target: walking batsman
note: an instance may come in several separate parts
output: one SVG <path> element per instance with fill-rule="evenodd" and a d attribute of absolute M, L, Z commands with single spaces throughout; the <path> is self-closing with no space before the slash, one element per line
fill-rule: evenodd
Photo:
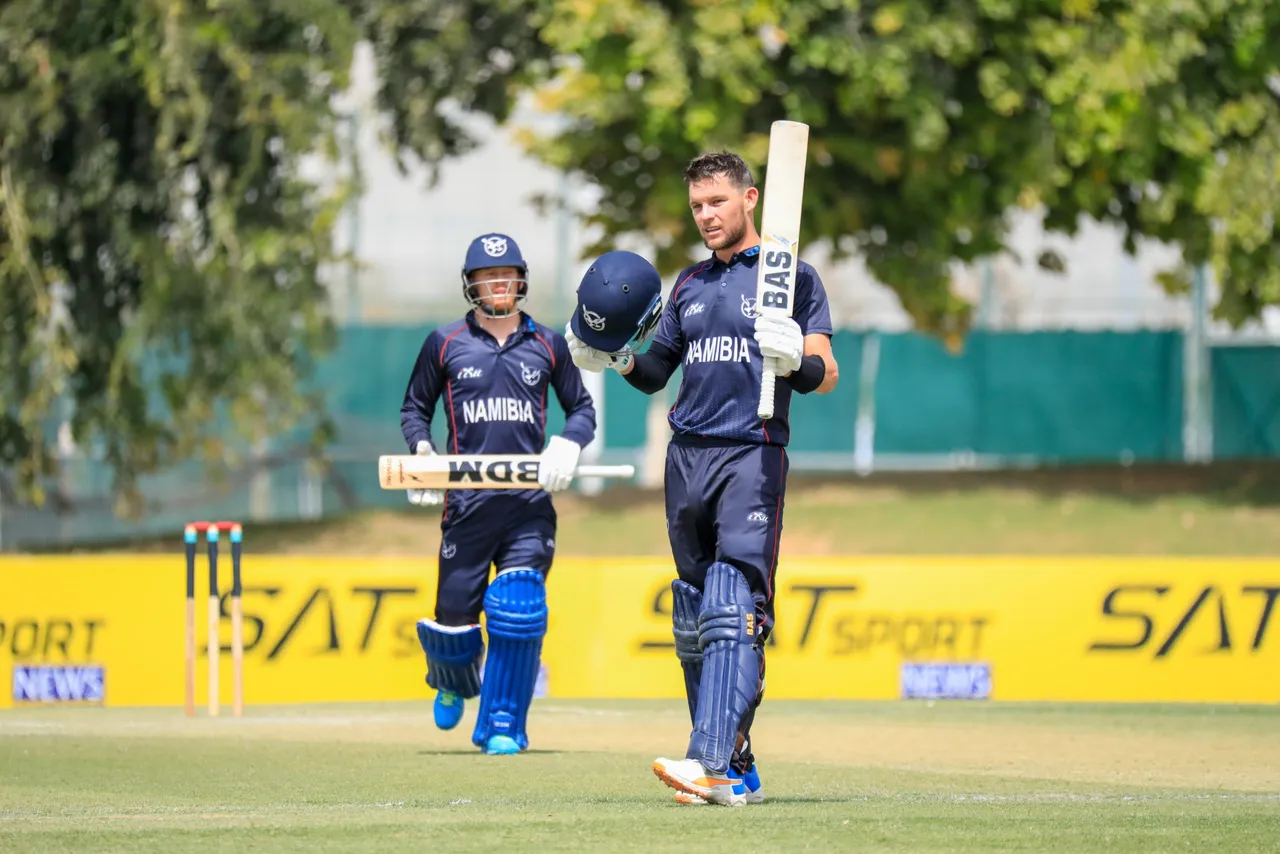
<path fill-rule="evenodd" d="M 463 716 L 464 700 L 481 697 L 472 742 L 488 754 L 514 754 L 527 748 L 526 720 L 535 686 L 547 621 L 545 579 L 553 563 L 557 518 L 550 494 L 569 487 L 582 449 L 595 436 L 596 411 L 561 334 L 538 323 L 521 311 L 528 289 L 528 268 L 515 241 L 503 234 L 485 234 L 469 244 L 462 273 L 464 296 L 473 307 L 462 319 L 429 333 L 417 357 L 401 409 L 402 432 L 413 454 L 435 455 L 430 429 L 437 401 L 443 398 L 448 454 L 540 454 L 538 490 L 408 490 L 408 501 L 419 506 L 443 505 L 435 618 L 419 620 L 416 630 L 427 660 L 426 684 L 435 689 L 434 720 L 439 729 L 453 729 Z M 546 438 L 548 388 L 553 390 L 566 415 L 563 433 Z M 485 643 L 479 623 L 482 609 L 486 617 L 489 651 L 480 683 Z M 491 564 L 498 572 L 490 584 Z"/>
<path fill-rule="evenodd" d="M 755 307 L 760 238 L 752 218 L 759 194 L 745 161 L 731 153 L 709 153 L 692 160 L 684 174 L 692 215 L 711 257 L 679 274 L 651 344 L 645 354 L 615 353 L 592 319 L 605 317 L 625 322 L 610 290 L 582 286 L 566 335 L 575 364 L 584 370 L 615 369 L 633 386 L 648 395 L 663 389 L 677 367 L 682 367 L 682 383 L 668 419 L 673 432 L 665 464 L 665 502 L 669 538 L 679 578 L 673 581 L 673 627 L 693 728 L 684 759 L 657 758 L 652 769 L 682 803 L 737 805 L 762 802 L 764 798 L 749 733 L 764 687 L 764 644 L 773 627 L 775 578 L 787 473 L 788 412 L 792 393 L 829 393 L 837 383 L 838 371 L 830 343 L 832 328 L 826 292 L 815 269 L 801 261 L 797 269 L 792 317 L 758 317 Z M 764 357 L 772 360 L 777 378 L 772 419 L 762 422 L 757 413 Z"/>

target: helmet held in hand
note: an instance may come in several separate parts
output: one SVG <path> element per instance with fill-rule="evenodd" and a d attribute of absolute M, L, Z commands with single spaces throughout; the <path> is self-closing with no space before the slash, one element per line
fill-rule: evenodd
<path fill-rule="evenodd" d="M 661 278 L 651 263 L 638 254 L 624 250 L 615 250 L 602 255 L 593 262 L 584 275 L 577 290 L 577 304 L 569 325 L 573 334 L 588 346 L 606 353 L 636 353 L 656 330 L 662 312 Z"/>

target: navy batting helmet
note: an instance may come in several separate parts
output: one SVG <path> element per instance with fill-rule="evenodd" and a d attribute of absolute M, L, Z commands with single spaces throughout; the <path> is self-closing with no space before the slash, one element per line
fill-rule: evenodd
<path fill-rule="evenodd" d="M 471 277 L 478 270 L 500 267 L 510 267 L 521 271 L 518 279 L 500 281 L 506 282 L 509 289 L 507 293 L 514 293 L 516 298 L 511 311 L 518 309 L 526 299 L 528 287 L 528 267 L 515 241 L 505 234 L 491 233 L 475 238 L 468 247 L 462 272 L 464 297 L 475 307 L 492 316 L 499 316 L 490 304 L 484 301 Z"/>
<path fill-rule="evenodd" d="M 577 307 L 570 321 L 572 333 L 588 346 L 607 353 L 633 352 L 655 332 L 662 311 L 661 280 L 654 266 L 638 254 L 623 250 L 615 250 L 600 256 L 586 271 L 577 289 Z"/>

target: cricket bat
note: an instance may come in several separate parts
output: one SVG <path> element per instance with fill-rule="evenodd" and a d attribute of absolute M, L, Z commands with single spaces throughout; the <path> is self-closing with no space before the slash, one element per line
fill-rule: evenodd
<path fill-rule="evenodd" d="M 760 316 L 788 317 L 792 316 L 797 268 L 803 193 L 809 131 L 808 125 L 800 122 L 782 120 L 772 123 L 762 206 L 760 259 L 758 263 L 757 311 Z M 773 417 L 776 376 L 772 359 L 764 359 L 758 415 L 765 422 Z"/>
<path fill-rule="evenodd" d="M 385 490 L 418 489 L 538 489 L 539 455 L 482 455 L 382 455 L 378 461 L 380 487 Z M 636 470 L 633 465 L 581 465 L 576 468 L 574 477 L 633 478 Z"/>

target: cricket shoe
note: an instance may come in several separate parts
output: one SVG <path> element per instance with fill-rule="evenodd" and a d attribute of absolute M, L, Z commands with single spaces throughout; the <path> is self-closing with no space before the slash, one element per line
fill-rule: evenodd
<path fill-rule="evenodd" d="M 717 774 L 706 769 L 699 761 L 691 759 L 678 760 L 659 758 L 653 762 L 653 771 L 666 785 L 680 793 L 697 797 L 707 803 L 729 806 L 741 806 L 746 804 L 745 786 L 742 779 L 731 771 L 725 774 Z"/>
<path fill-rule="evenodd" d="M 762 803 L 766 800 L 757 769 L 753 766 L 749 771 L 740 778 L 745 792 L 745 803 L 749 805 Z M 681 791 L 677 791 L 674 797 L 677 804 L 692 805 L 705 805 L 709 802 L 700 796 L 691 794 Z M 736 778 L 737 773 L 730 769 L 729 776 Z"/>
<path fill-rule="evenodd" d="M 516 740 L 506 735 L 497 734 L 490 737 L 486 743 L 485 748 L 485 753 L 489 755 L 513 755 L 522 751 Z"/>
<path fill-rule="evenodd" d="M 442 730 L 449 730 L 457 726 L 463 715 L 464 707 L 464 701 L 462 697 L 450 691 L 440 690 L 437 694 L 433 708 L 435 725 Z"/>

